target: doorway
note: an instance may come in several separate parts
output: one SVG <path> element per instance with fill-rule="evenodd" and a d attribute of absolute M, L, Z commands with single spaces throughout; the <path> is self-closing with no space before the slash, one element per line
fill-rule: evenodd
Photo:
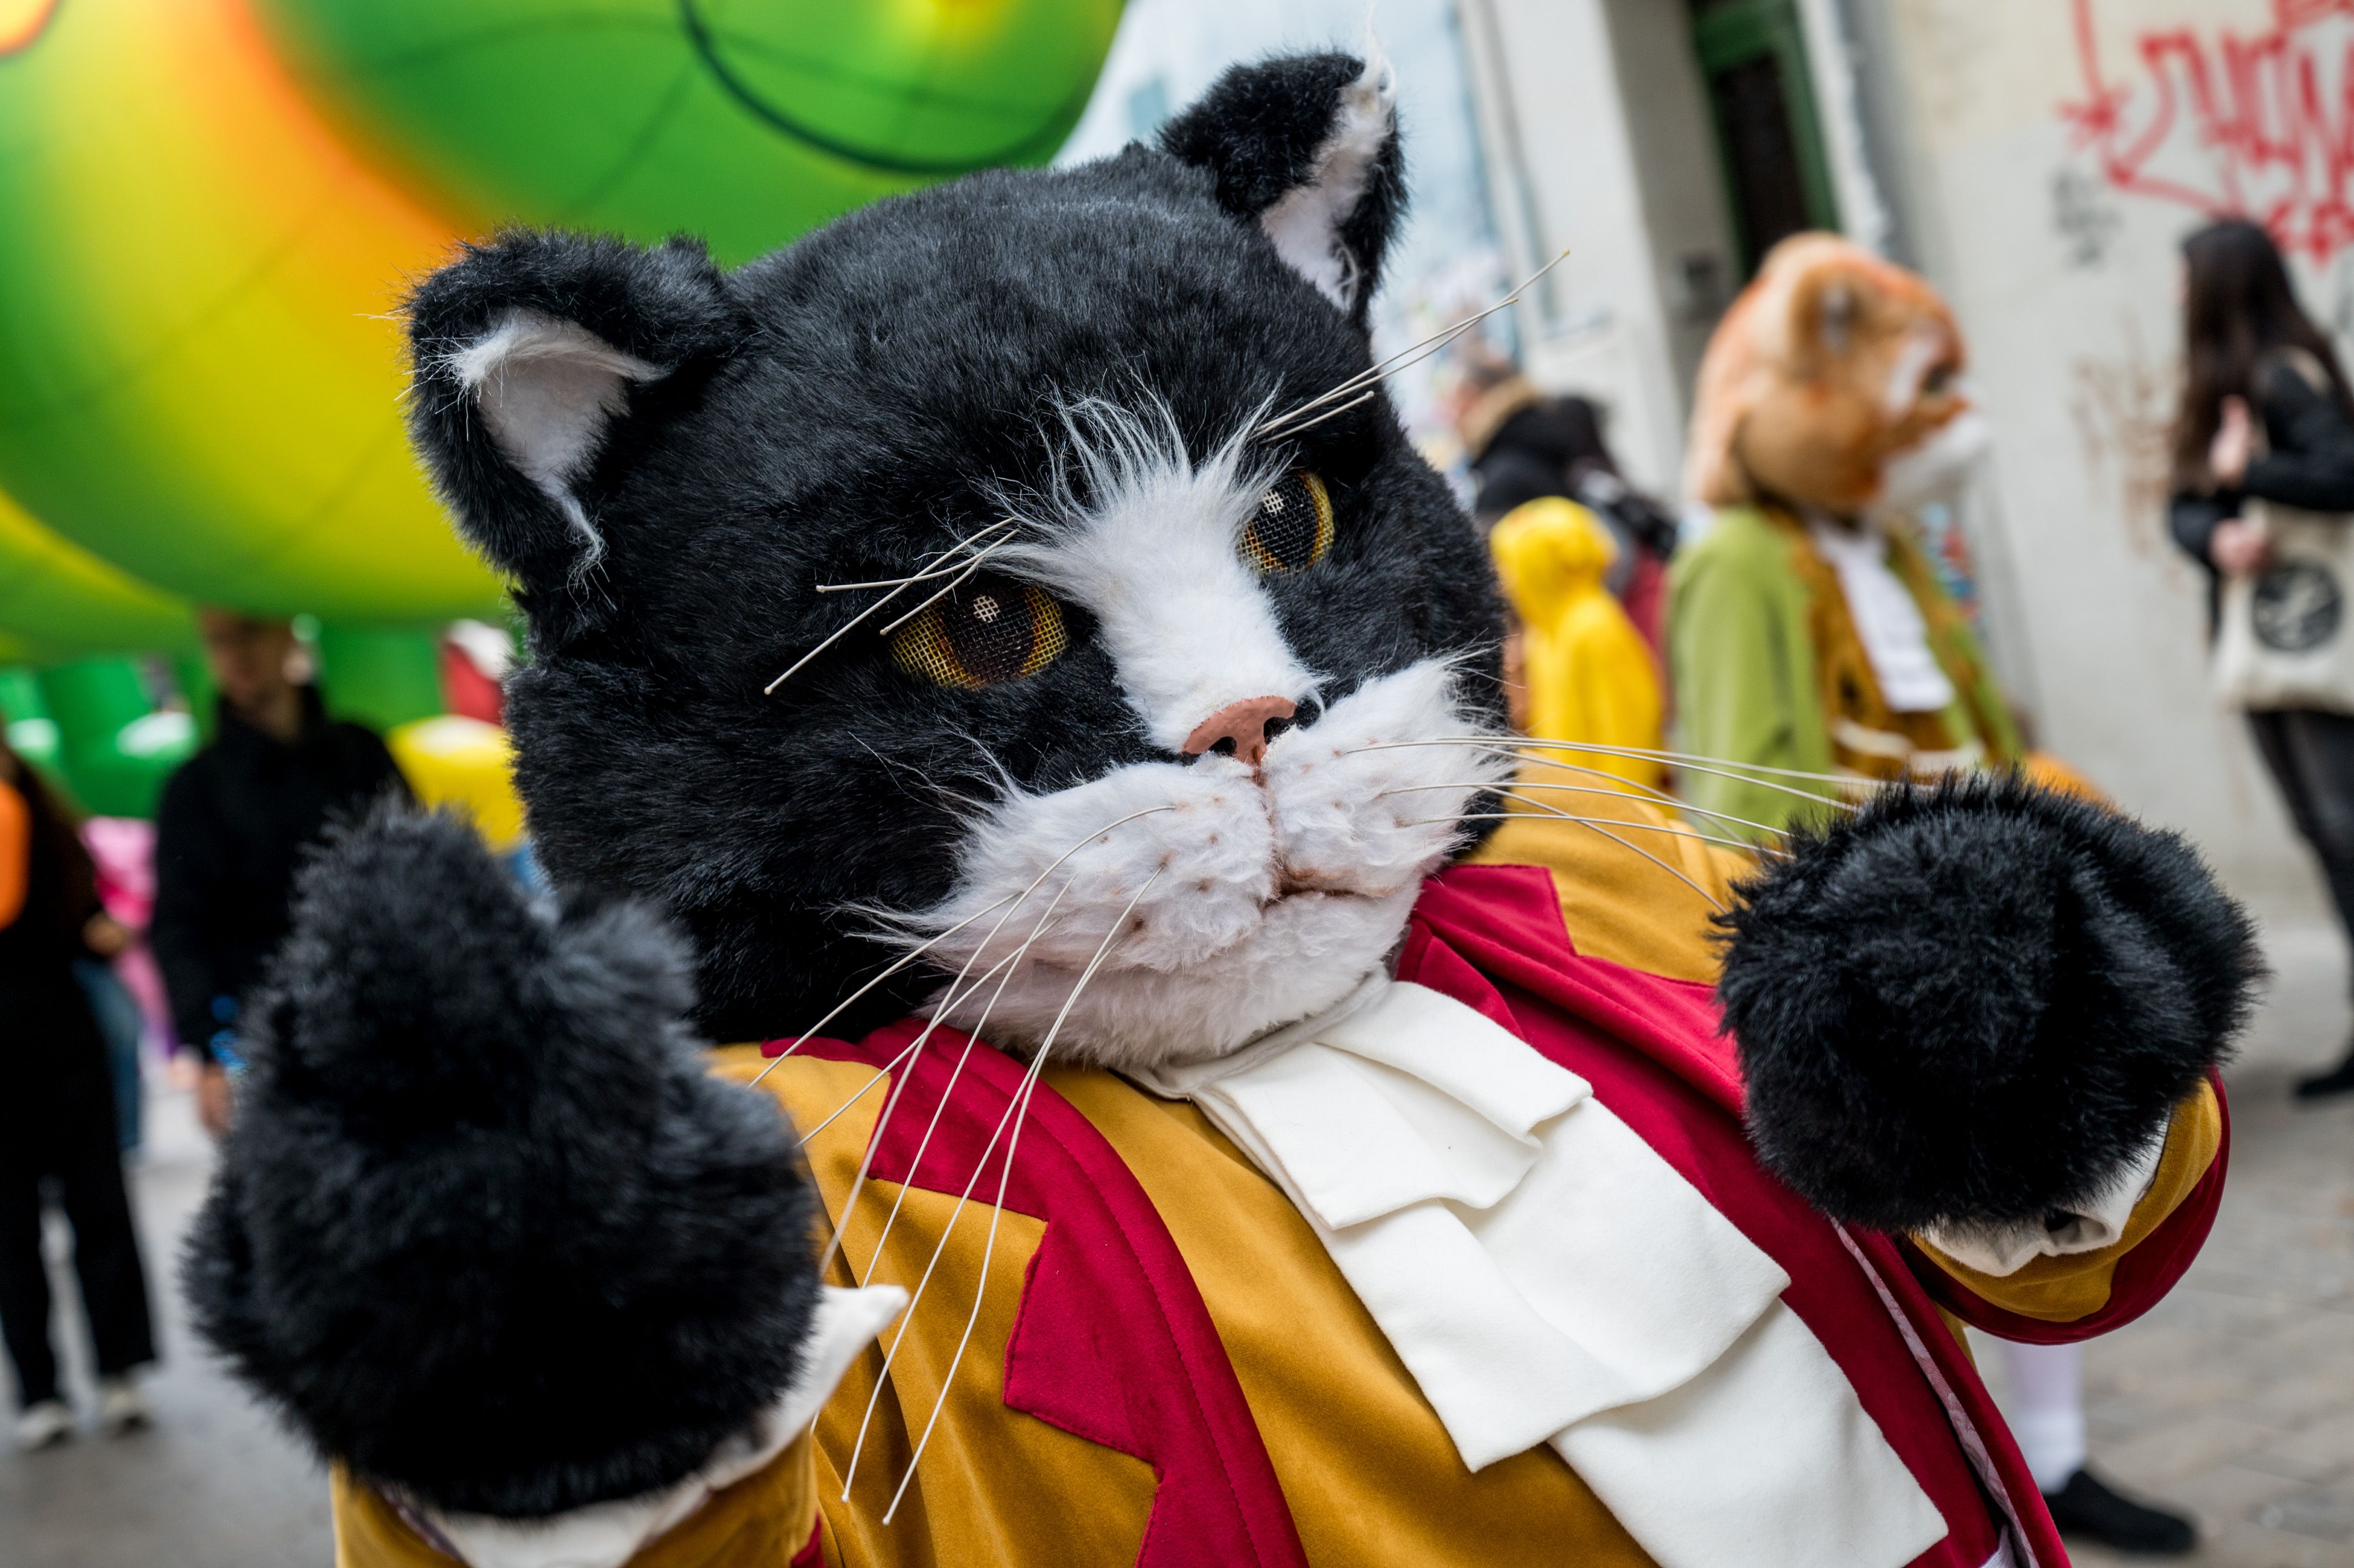
<path fill-rule="evenodd" d="M 1765 254 L 1780 239 L 1805 229 L 1839 229 L 1839 217 L 1816 110 L 1802 28 L 1794 0 L 1691 0 L 1693 41 L 1710 107 L 1744 281 L 1754 275 Z"/>

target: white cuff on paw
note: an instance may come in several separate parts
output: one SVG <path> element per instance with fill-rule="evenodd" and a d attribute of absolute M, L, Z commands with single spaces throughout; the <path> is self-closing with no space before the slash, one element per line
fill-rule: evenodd
<path fill-rule="evenodd" d="M 1921 1238 L 1952 1259 L 1980 1273 L 2006 1278 L 2037 1257 L 2068 1255 L 2099 1250 L 2120 1241 L 2132 1212 L 2153 1183 L 2166 1141 L 2162 1132 L 2091 1202 L 2044 1221 L 2031 1220 L 2007 1225 L 1956 1224 L 1927 1227 Z"/>
<path fill-rule="evenodd" d="M 472 1568 L 620 1568 L 649 1543 L 693 1515 L 711 1496 L 768 1465 L 810 1425 L 856 1356 L 906 1308 L 907 1293 L 895 1285 L 854 1289 L 823 1287 L 803 1350 L 801 1371 L 780 1399 L 743 1433 L 722 1443 L 704 1467 L 670 1487 L 632 1498 L 597 1504 L 541 1520 L 525 1521 L 410 1507 L 444 1546 Z"/>

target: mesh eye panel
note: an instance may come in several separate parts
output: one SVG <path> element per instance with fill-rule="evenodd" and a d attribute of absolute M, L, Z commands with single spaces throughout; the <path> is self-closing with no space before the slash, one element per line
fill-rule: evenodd
<path fill-rule="evenodd" d="M 1334 516 L 1329 494 L 1320 478 L 1309 471 L 1297 469 L 1262 494 L 1257 514 L 1244 531 L 1243 552 L 1263 573 L 1299 570 L 1315 564 L 1329 549 L 1334 532 Z"/>
<path fill-rule="evenodd" d="M 907 670 L 942 686 L 975 690 L 1035 673 L 1067 649 L 1067 633 L 1059 605 L 1041 589 L 991 573 L 981 573 L 890 635 L 893 660 Z"/>

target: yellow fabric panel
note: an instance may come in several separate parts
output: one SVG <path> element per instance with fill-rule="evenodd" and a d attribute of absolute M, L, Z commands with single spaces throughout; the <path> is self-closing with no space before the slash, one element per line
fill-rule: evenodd
<path fill-rule="evenodd" d="M 2151 1185 L 2134 1208 L 2120 1240 L 2106 1248 L 2072 1255 L 2037 1258 L 2008 1277 L 1990 1276 L 1954 1260 L 1918 1236 L 1913 1238 L 1923 1252 L 1971 1292 L 2001 1309 L 2042 1322 L 2071 1322 L 2091 1315 L 2107 1305 L 2116 1267 L 2126 1254 L 2145 1240 L 2193 1191 L 2212 1164 L 2221 1142 L 2221 1110 L 2211 1084 L 2203 1082 L 2175 1111 Z"/>
<path fill-rule="evenodd" d="M 992 1209 L 993 1179 L 958 1211 L 958 1196 L 870 1181 L 829 1272 L 830 1284 L 897 1283 L 916 1292 L 944 1234 L 949 1241 L 915 1308 L 861 1447 L 858 1432 L 896 1329 L 854 1363 L 817 1422 L 817 1467 L 829 1562 L 842 1568 L 962 1568 L 969 1564 L 1084 1568 L 1134 1563 L 1157 1481 L 1150 1466 L 1003 1406 L 1004 1353 L 1044 1224 L 1026 1215 Z M 886 1096 L 888 1081 L 866 1066 L 796 1056 L 780 1061 L 758 1086 L 774 1094 L 798 1128 L 811 1128 L 842 1111 L 804 1150 L 829 1216 L 840 1215 Z M 954 1382 L 917 1475 L 888 1527 L 881 1523 L 952 1367 Z M 715 1070 L 741 1082 L 760 1071 L 758 1051 L 746 1045 L 715 1052 Z M 958 1356 L 987 1255 L 980 1313 L 960 1360 Z M 840 1501 L 854 1449 L 859 1454 L 849 1502 Z M 877 1245 L 895 1202 L 900 1205 L 876 1262 Z"/>
<path fill-rule="evenodd" d="M 1100 1070 L 1051 1068 L 1044 1076 L 1117 1148 L 1167 1223 L 1213 1318 L 1270 1455 L 1310 1563 L 1320 1568 L 1405 1564 L 1494 1568 L 1648 1568 L 1651 1562 L 1566 1464 L 1549 1449 L 1532 1449 L 1473 1473 L 1465 1467 L 1438 1418 L 1302 1216 L 1190 1103 L 1160 1100 Z"/>
<path fill-rule="evenodd" d="M 817 1489 L 810 1440 L 804 1435 L 759 1470 L 714 1495 L 703 1507 L 632 1559 L 632 1568 L 732 1568 L 749 1563 L 783 1565 L 806 1546 L 817 1518 Z M 428 1546 L 374 1489 L 354 1481 L 341 1465 L 331 1470 L 331 1490 L 336 1542 L 336 1568 L 450 1568 L 454 1560 Z"/>
<path fill-rule="evenodd" d="M 1717 908 L 1734 904 L 1729 885 L 1755 868 L 1747 855 L 1687 835 L 1697 830 L 1655 805 L 1575 773 L 1532 765 L 1514 786 L 1522 798 L 1509 802 L 1513 814 L 1472 857 L 1473 863 L 1535 865 L 1551 872 L 1570 935 L 1579 952 L 1670 978 L 1713 982 L 1721 959 L 1710 922 Z M 1606 819 L 1605 825 L 1572 822 L 1547 810 Z"/>
<path fill-rule="evenodd" d="M 1615 539 L 1587 508 L 1563 497 L 1543 497 L 1512 509 L 1493 528 L 1489 540 L 1501 585 L 1522 625 L 1522 671 L 1528 695 L 1528 726 L 1531 735 L 1626 748 L 1659 749 L 1663 745 L 1663 694 L 1652 652 L 1603 580 L 1619 553 Z M 1657 760 L 1563 749 L 1553 755 L 1649 787 L 1663 782 L 1664 768 Z"/>

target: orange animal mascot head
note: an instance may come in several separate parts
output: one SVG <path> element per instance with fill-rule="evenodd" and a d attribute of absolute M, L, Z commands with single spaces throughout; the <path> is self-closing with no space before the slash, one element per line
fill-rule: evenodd
<path fill-rule="evenodd" d="M 1900 508 L 1928 492 L 1984 444 L 1983 428 L 1959 387 L 1965 348 L 1946 302 L 1922 279 L 1830 234 L 1803 234 L 1785 240 L 1769 253 L 1757 277 L 1730 307 L 1710 343 L 1700 370 L 1685 472 L 1687 494 L 1712 506 L 1776 501 L 1842 516 L 1877 508 Z"/>

